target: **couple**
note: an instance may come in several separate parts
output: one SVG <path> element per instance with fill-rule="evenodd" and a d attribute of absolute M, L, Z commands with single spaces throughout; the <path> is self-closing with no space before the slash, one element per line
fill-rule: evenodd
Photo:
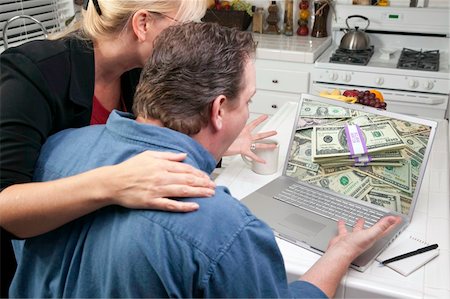
<path fill-rule="evenodd" d="M 343 222 L 338 222 L 338 234 L 330 243 L 329 249 L 298 281 L 288 284 L 282 257 L 270 228 L 230 195 L 226 188 L 217 186 L 214 197 L 188 199 L 201 205 L 198 211 L 185 214 L 146 210 L 132 210 L 119 206 L 109 206 L 86 215 L 46 234 L 14 243 L 18 266 L 10 291 L 11 297 L 322 297 L 332 297 L 352 260 L 389 232 L 400 220 L 394 217 L 386 217 L 370 229 L 364 230 L 362 220 L 358 221 L 353 232 L 347 232 Z M 167 28 L 156 38 L 152 55 L 143 70 L 135 96 L 132 114 L 114 111 L 109 118 L 107 124 L 67 130 L 52 136 L 43 147 L 35 170 L 35 181 L 43 181 L 59 179 L 102 166 L 114 165 L 147 150 L 188 153 L 185 162 L 210 175 L 217 162 L 245 125 L 249 115 L 248 106 L 255 91 L 255 70 L 254 66 L 255 44 L 250 33 L 229 29 L 208 23 L 189 23 Z"/>

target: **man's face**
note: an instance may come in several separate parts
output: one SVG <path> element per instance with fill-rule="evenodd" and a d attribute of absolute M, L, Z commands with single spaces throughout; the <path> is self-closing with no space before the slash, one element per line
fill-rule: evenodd
<path fill-rule="evenodd" d="M 244 71 L 244 87 L 238 97 L 229 108 L 227 116 L 224 120 L 224 124 L 227 131 L 227 137 L 229 144 L 233 143 L 244 127 L 249 117 L 249 104 L 251 103 L 251 99 L 256 91 L 256 79 L 255 68 L 254 63 L 252 59 L 247 59 L 246 65 Z"/>

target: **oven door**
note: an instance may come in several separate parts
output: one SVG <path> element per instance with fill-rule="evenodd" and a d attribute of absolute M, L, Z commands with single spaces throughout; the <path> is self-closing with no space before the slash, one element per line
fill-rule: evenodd
<path fill-rule="evenodd" d="M 382 93 L 387 104 L 387 110 L 393 112 L 406 114 L 416 116 L 437 119 L 443 119 L 447 117 L 446 113 L 449 100 L 449 95 L 434 94 L 417 92 L 412 92 L 382 89 L 377 89 Z M 351 86 L 313 82 L 311 86 L 310 93 L 314 95 L 319 95 L 320 92 L 326 90 L 331 91 L 334 89 L 338 89 L 342 92 L 348 89 L 366 90 L 371 88 L 360 86 Z"/>

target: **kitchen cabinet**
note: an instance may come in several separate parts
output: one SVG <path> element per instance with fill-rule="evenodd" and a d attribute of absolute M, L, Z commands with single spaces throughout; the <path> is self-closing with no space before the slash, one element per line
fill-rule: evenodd
<path fill-rule="evenodd" d="M 256 93 L 250 106 L 250 120 L 251 120 L 262 114 L 273 115 L 285 104 L 291 101 L 297 101 L 300 97 L 301 93 L 309 92 L 310 80 L 311 73 L 314 67 L 313 63 L 318 57 L 331 43 L 331 38 L 317 38 L 306 36 L 297 36 L 271 35 L 254 33 L 254 39 L 258 44 L 255 63 L 256 71 Z"/>
<path fill-rule="evenodd" d="M 310 74 L 313 68 L 313 64 L 293 63 L 282 62 L 274 60 L 257 59 L 255 64 L 256 70 L 256 86 L 257 90 L 250 106 L 251 113 L 273 115 L 286 103 L 298 100 L 301 93 L 309 92 L 309 86 Z"/>

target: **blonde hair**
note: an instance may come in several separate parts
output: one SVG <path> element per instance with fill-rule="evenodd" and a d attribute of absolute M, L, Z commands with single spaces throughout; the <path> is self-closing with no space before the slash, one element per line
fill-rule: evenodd
<path fill-rule="evenodd" d="M 175 18 L 181 22 L 194 21 L 199 21 L 204 16 L 207 6 L 207 0 L 97 0 L 101 10 L 101 16 L 98 14 L 92 1 L 90 0 L 86 10 L 82 9 L 82 15 L 80 19 L 61 32 L 53 34 L 48 38 L 53 39 L 62 38 L 70 35 L 75 34 L 82 39 L 98 40 L 102 38 L 112 37 L 125 30 L 128 23 L 135 12 L 141 9 L 159 13 L 166 14 L 176 12 Z"/>

